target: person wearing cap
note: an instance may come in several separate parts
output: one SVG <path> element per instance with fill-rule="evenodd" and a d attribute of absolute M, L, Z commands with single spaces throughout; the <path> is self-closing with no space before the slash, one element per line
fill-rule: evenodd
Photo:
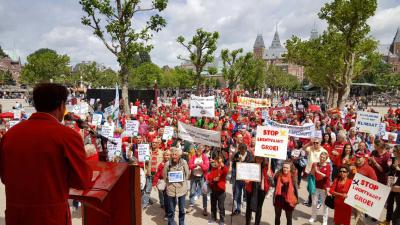
<path fill-rule="evenodd" d="M 205 180 L 209 167 L 209 161 L 208 157 L 204 154 L 204 145 L 198 145 L 195 149 L 195 155 L 191 156 L 189 160 L 189 169 L 191 170 L 190 189 L 190 205 L 188 211 L 187 209 L 187 213 L 191 213 L 194 209 L 194 205 L 197 191 L 198 189 L 200 190 L 204 184 Z M 208 215 L 207 210 L 207 194 L 203 194 L 203 215 L 206 216 Z"/>
<path fill-rule="evenodd" d="M 181 160 L 182 150 L 172 147 L 170 151 L 171 151 L 171 160 L 166 163 L 164 167 L 163 176 L 166 183 L 166 190 L 168 206 L 168 225 L 176 225 L 174 220 L 175 216 L 175 210 L 177 203 L 179 210 L 179 225 L 184 225 L 185 215 L 185 197 L 188 189 L 187 186 L 187 180 L 190 176 L 189 169 L 187 162 L 182 158 Z"/>

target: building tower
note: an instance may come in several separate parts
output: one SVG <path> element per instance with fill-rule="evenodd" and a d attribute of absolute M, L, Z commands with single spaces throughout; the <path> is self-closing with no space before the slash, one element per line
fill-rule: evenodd
<path fill-rule="evenodd" d="M 400 57 L 400 27 L 398 27 L 397 31 L 392 43 L 391 42 L 390 48 L 390 52 L 394 55 L 396 55 Z"/>
<path fill-rule="evenodd" d="M 253 47 L 254 58 L 261 59 L 263 58 L 265 51 L 265 46 L 263 38 L 264 37 L 260 34 L 258 34 Z"/>
<path fill-rule="evenodd" d="M 314 26 L 312 30 L 311 29 L 310 40 L 312 40 L 317 39 L 319 36 L 318 31 L 317 31 L 315 22 L 314 21 Z"/>

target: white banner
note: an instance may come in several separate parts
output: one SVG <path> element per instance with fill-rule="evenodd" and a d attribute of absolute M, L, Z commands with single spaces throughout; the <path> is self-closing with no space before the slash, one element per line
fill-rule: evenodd
<path fill-rule="evenodd" d="M 101 134 L 106 137 L 111 138 L 114 136 L 114 126 L 103 125 L 101 130 Z"/>
<path fill-rule="evenodd" d="M 379 220 L 386 201 L 390 192 L 390 187 L 373 180 L 358 173 L 356 173 L 355 177 L 354 177 L 346 198 L 344 202 L 349 205 L 356 209 L 373 217 Z"/>
<path fill-rule="evenodd" d="M 165 126 L 163 135 L 162 139 L 164 140 L 168 140 L 172 139 L 174 132 L 174 128 L 170 126 Z"/>
<path fill-rule="evenodd" d="M 184 140 L 194 143 L 199 143 L 210 146 L 220 147 L 221 143 L 221 135 L 220 131 L 213 131 L 199 128 L 180 122 L 178 122 L 178 137 Z"/>
<path fill-rule="evenodd" d="M 261 180 L 261 165 L 257 163 L 239 163 L 239 161 L 236 165 L 236 179 L 238 180 L 242 180 L 260 182 Z"/>
<path fill-rule="evenodd" d="M 266 125 L 267 126 L 275 128 L 285 128 L 289 130 L 289 136 L 297 137 L 302 138 L 313 138 L 315 134 L 315 125 L 311 123 L 305 124 L 302 126 L 298 126 L 283 124 L 279 123 L 269 119 L 267 119 L 265 123 Z"/>
<path fill-rule="evenodd" d="M 202 116 L 209 117 L 215 117 L 215 96 L 203 97 L 192 95 L 191 95 L 190 102 L 190 116 L 193 117 L 204 117 Z"/>
<path fill-rule="evenodd" d="M 375 135 L 379 133 L 379 129 L 381 121 L 381 115 L 377 113 L 373 113 L 361 111 L 358 111 L 357 113 L 356 124 L 356 128 L 358 132 L 363 132 L 373 134 Z"/>
<path fill-rule="evenodd" d="M 138 107 L 136 106 L 131 106 L 130 111 L 131 111 L 131 115 L 137 115 L 138 109 Z"/>
<path fill-rule="evenodd" d="M 102 119 L 102 115 L 100 114 L 93 114 L 92 119 L 92 125 L 98 126 L 101 125 Z"/>
<path fill-rule="evenodd" d="M 138 161 L 140 162 L 144 162 L 150 160 L 150 149 L 149 144 L 139 144 L 138 147 Z"/>
<path fill-rule="evenodd" d="M 280 159 L 286 160 L 287 156 L 288 134 L 289 133 L 288 129 L 284 128 L 275 128 L 264 126 L 257 126 L 256 140 L 255 151 L 255 156 Z"/>
<path fill-rule="evenodd" d="M 122 151 L 121 153 L 122 147 L 122 142 L 121 138 L 108 138 L 117 144 L 110 143 L 112 142 L 107 142 L 108 157 L 110 161 L 117 157 L 117 156 L 122 157 Z"/>
<path fill-rule="evenodd" d="M 130 137 L 137 136 L 138 134 L 139 125 L 139 121 L 135 120 L 127 120 L 126 122 L 125 131 L 126 129 L 126 134 Z"/>

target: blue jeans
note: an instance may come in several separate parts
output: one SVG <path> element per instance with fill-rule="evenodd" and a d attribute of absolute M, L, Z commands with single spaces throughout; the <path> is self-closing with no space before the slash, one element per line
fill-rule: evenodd
<path fill-rule="evenodd" d="M 143 192 L 142 203 L 142 207 L 147 207 L 149 205 L 150 195 L 152 189 L 153 175 L 149 176 L 146 176 L 146 185 Z"/>
<path fill-rule="evenodd" d="M 207 194 L 202 194 L 202 193 L 201 189 L 205 182 L 203 177 L 199 178 L 192 178 L 190 181 L 190 197 L 189 195 L 190 201 L 190 206 L 194 206 L 195 202 L 194 198 L 197 194 L 198 196 L 201 194 L 203 198 L 203 209 L 206 209 L 207 207 Z M 200 194 L 197 193 L 201 192 L 200 193 Z"/>
<path fill-rule="evenodd" d="M 246 201 L 246 197 L 244 189 L 245 188 L 245 184 L 244 181 L 238 180 L 236 180 L 235 183 L 235 190 L 234 194 L 236 202 L 236 209 L 240 211 L 241 207 L 242 199 L 242 194 L 244 194 L 243 199 L 245 201 Z"/>
<path fill-rule="evenodd" d="M 175 215 L 175 211 L 176 205 L 178 202 L 179 212 L 179 225 L 184 225 L 185 213 L 185 195 L 184 195 L 180 197 L 171 197 L 167 195 L 168 209 L 168 225 L 175 225 L 175 220 L 174 222 Z"/>

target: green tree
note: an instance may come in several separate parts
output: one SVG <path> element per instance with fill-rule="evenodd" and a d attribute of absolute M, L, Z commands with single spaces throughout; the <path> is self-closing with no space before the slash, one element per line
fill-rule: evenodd
<path fill-rule="evenodd" d="M 204 70 L 207 63 L 211 63 L 214 59 L 214 55 L 213 55 L 217 48 L 217 41 L 219 37 L 219 33 L 215 32 L 211 33 L 211 32 L 204 31 L 201 29 L 197 29 L 196 33 L 191 40 L 185 43 L 185 39 L 183 36 L 179 36 L 176 41 L 186 48 L 189 53 L 189 58 L 187 59 L 183 58 L 179 55 L 178 59 L 182 59 L 190 62 L 195 66 L 194 79 L 196 84 L 197 92 L 199 92 L 201 83 L 204 79 L 201 74 Z"/>
<path fill-rule="evenodd" d="M 27 62 L 21 71 L 21 75 L 20 79 L 21 83 L 28 84 L 34 84 L 40 82 L 47 82 L 58 79 L 60 76 L 64 76 L 69 75 L 71 71 L 69 66 L 70 60 L 69 56 L 65 55 L 59 55 L 56 51 L 49 49 L 40 49 L 31 54 L 27 58 Z"/>
<path fill-rule="evenodd" d="M 118 76 L 116 72 L 111 69 L 102 67 L 96 61 L 91 63 L 80 63 L 76 65 L 73 73 L 68 77 L 66 77 L 66 82 L 70 82 L 72 84 L 76 84 L 80 82 L 82 77 L 82 82 L 95 88 L 103 87 L 107 87 L 114 88 L 116 83 L 118 83 Z"/>
<path fill-rule="evenodd" d="M 126 103 L 128 102 L 128 78 L 130 73 L 129 69 L 135 56 L 141 52 L 149 52 L 152 47 L 148 42 L 152 37 L 151 31 L 158 32 L 166 25 L 165 19 L 156 13 L 150 16 L 145 24 L 141 28 L 139 23 L 135 23 L 138 17 L 145 18 L 156 11 L 161 12 L 167 7 L 167 0 L 152 0 L 152 4 L 147 9 L 144 5 L 148 5 L 139 0 L 117 0 L 113 1 L 109 0 L 79 0 L 83 10 L 86 14 L 82 19 L 82 24 L 92 28 L 94 35 L 101 39 L 103 43 L 110 52 L 116 56 L 120 66 L 119 77 L 122 84 L 122 97 Z M 124 110 L 127 115 L 130 110 L 128 104 L 124 104 Z"/>
<path fill-rule="evenodd" d="M 344 68 L 341 72 L 339 79 L 338 97 L 337 104 L 340 108 L 343 106 L 350 92 L 350 88 L 352 80 L 354 77 L 355 65 L 361 51 L 372 42 L 368 36 L 370 29 L 369 25 L 367 24 L 367 20 L 374 15 L 377 7 L 377 0 L 334 0 L 333 2 L 327 3 L 322 7 L 320 13 L 318 14 L 320 19 L 326 20 L 328 24 L 328 32 L 330 32 L 338 34 L 343 44 L 342 49 L 338 49 L 342 54 L 344 64 Z"/>
<path fill-rule="evenodd" d="M 384 74 L 378 77 L 376 81 L 377 81 L 377 84 L 384 86 L 386 90 L 388 89 L 395 90 L 399 90 L 400 88 L 400 77 L 398 73 L 387 73 L 389 74 Z"/>
<path fill-rule="evenodd" d="M 134 87 L 138 87 L 151 88 L 154 86 L 155 82 L 156 81 L 160 82 L 161 78 L 162 70 L 156 65 L 152 63 L 144 63 L 137 68 L 133 70 L 132 76 L 130 78 L 130 86 Z"/>
<path fill-rule="evenodd" d="M 273 65 L 269 65 L 267 69 L 265 78 L 267 86 L 271 88 L 273 90 L 289 90 L 289 91 L 297 89 L 300 85 L 300 83 L 296 76 L 292 75 Z"/>
<path fill-rule="evenodd" d="M 251 58 L 244 77 L 240 80 L 241 85 L 246 89 L 253 91 L 260 90 L 264 87 L 266 79 L 266 68 L 264 60 L 261 59 Z"/>
<path fill-rule="evenodd" d="M 176 67 L 173 71 L 173 78 L 176 85 L 176 87 L 180 88 L 181 89 L 190 88 L 194 85 L 194 81 L 192 78 L 194 73 L 192 70 L 188 70 L 178 67 Z"/>
<path fill-rule="evenodd" d="M 8 71 L 4 71 L 0 70 L 0 84 L 3 85 L 15 85 L 16 82 L 15 81 L 12 76 L 12 73 L 11 72 L 7 70 Z"/>
<path fill-rule="evenodd" d="M 8 57 L 8 56 L 3 50 L 0 45 L 0 58 Z"/>

